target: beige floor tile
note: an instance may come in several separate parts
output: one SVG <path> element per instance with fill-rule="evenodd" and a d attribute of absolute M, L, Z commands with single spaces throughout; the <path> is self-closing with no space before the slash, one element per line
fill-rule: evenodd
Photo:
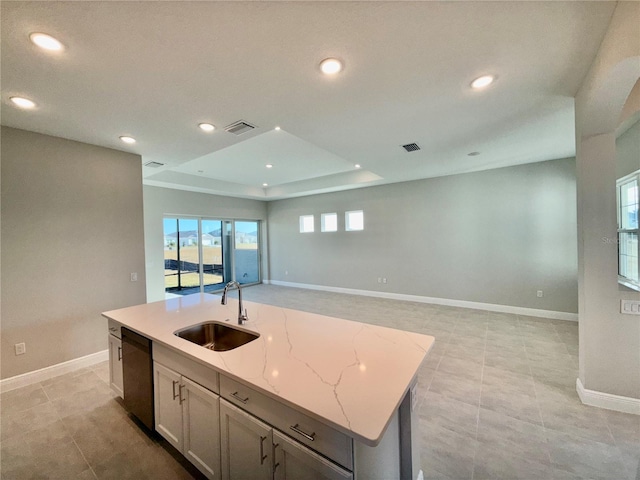
<path fill-rule="evenodd" d="M 503 451 L 515 457 L 527 457 L 542 463 L 550 464 L 549 449 L 545 430 L 542 425 L 519 420 L 513 417 L 494 412 L 481 406 L 479 410 L 479 419 L 477 431 L 478 446 L 482 446 L 483 451 Z"/>
<path fill-rule="evenodd" d="M 580 479 L 639 480 L 640 456 L 640 418 L 583 406 L 576 393 L 578 338 L 577 323 L 441 306 L 263 285 L 244 289 L 246 299 L 356 320 L 435 335 L 437 342 L 418 373 L 418 407 L 421 438 L 422 465 L 426 479 L 453 480 L 490 478 L 575 480 Z M 108 387 L 108 362 L 103 363 L 0 395 L 2 427 L 0 439 L 0 469 L 3 479 L 57 478 L 91 480 L 98 478 L 173 480 L 193 478 L 195 470 L 162 440 L 150 437 L 134 422 Z"/>
<path fill-rule="evenodd" d="M 472 436 L 459 434 L 443 427 L 436 425 L 425 424 L 421 422 L 421 435 L 422 439 L 421 458 L 421 463 L 424 471 L 428 472 L 432 470 L 441 473 L 447 477 L 461 480 L 472 479 L 474 459 L 477 442 Z"/>
<path fill-rule="evenodd" d="M 4 441 L 10 438 L 23 435 L 34 430 L 50 425 L 58 421 L 59 417 L 56 411 L 50 402 L 46 402 L 35 406 L 29 409 L 7 414 L 2 416 L 0 432 L 0 439 Z"/>
<path fill-rule="evenodd" d="M 440 371 L 436 371 L 429 387 L 429 391 L 475 406 L 479 405 L 480 398 L 481 382 L 460 377 Z"/>
<path fill-rule="evenodd" d="M 49 400 L 40 384 L 35 384 L 0 394 L 0 415 L 5 415 L 26 410 L 35 406 L 43 404 Z"/>
<path fill-rule="evenodd" d="M 474 462 L 473 480 L 518 480 L 551 479 L 553 474 L 553 469 L 550 464 L 533 459 L 528 455 L 516 456 L 504 450 L 493 449 L 486 445 L 481 445 L 476 454 L 476 458 Z"/>
<path fill-rule="evenodd" d="M 462 358 L 458 358 L 453 356 L 449 356 L 446 351 L 440 362 L 437 369 L 440 372 L 451 374 L 474 381 L 480 381 L 482 377 L 482 371 L 483 367 L 482 360 L 482 356 L 473 360 Z"/>
<path fill-rule="evenodd" d="M 425 425 L 434 425 L 474 438 L 476 437 L 479 408 L 441 395 L 433 392 L 427 392 L 425 396 L 424 401 L 419 411 L 420 418 L 420 422 Z"/>
<path fill-rule="evenodd" d="M 633 480 L 634 473 L 623 459 L 621 454 L 615 446 L 590 440 L 579 436 L 547 430 L 547 436 L 550 447 L 551 462 L 554 467 L 585 478 L 601 480 L 617 479 L 622 480 Z"/>

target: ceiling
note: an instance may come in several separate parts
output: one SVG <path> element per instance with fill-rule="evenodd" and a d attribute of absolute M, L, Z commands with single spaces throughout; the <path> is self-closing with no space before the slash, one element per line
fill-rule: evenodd
<path fill-rule="evenodd" d="M 615 2 L 509 2 L 263 2 L 110 2 L 1 2 L 1 124 L 139 154 L 144 164 L 152 161 L 165 164 L 158 168 L 143 167 L 144 184 L 210 193 L 268 200 L 474 171 L 574 156 L 574 97 L 597 52 L 615 7 Z M 52 53 L 39 49 L 28 40 L 30 32 L 50 33 L 66 46 L 62 52 Z M 332 56 L 344 61 L 344 70 L 331 78 L 320 73 L 319 61 Z M 486 73 L 496 75 L 496 81 L 484 90 L 471 90 L 470 81 Z M 34 110 L 19 110 L 8 99 L 15 95 L 30 98 L 38 104 Z M 257 128 L 238 136 L 223 129 L 241 119 Z M 212 123 L 217 129 L 209 134 L 197 128 L 200 122 Z M 408 153 L 400 146 L 416 142 L 422 149 Z M 126 134 L 138 140 L 129 146 L 118 139 Z"/>

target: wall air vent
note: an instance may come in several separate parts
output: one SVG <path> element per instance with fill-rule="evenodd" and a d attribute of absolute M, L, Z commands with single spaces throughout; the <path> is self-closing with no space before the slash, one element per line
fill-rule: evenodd
<path fill-rule="evenodd" d="M 157 162 L 153 161 L 151 161 L 144 164 L 145 167 L 154 168 L 158 168 L 165 165 L 162 163 Z"/>
<path fill-rule="evenodd" d="M 420 147 L 415 143 L 409 143 L 411 144 L 402 145 L 402 146 L 407 152 L 411 152 L 415 151 L 420 150 Z"/>
<path fill-rule="evenodd" d="M 238 121 L 224 128 L 225 131 L 238 135 L 248 132 L 256 128 L 256 126 L 250 124 L 244 121 Z"/>

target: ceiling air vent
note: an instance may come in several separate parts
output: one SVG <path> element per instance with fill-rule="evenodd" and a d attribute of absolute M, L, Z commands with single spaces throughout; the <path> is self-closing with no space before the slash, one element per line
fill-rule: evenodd
<path fill-rule="evenodd" d="M 224 128 L 225 131 L 238 135 L 248 132 L 256 128 L 255 126 L 248 123 L 244 121 L 238 121 Z"/>
<path fill-rule="evenodd" d="M 151 161 L 144 164 L 145 167 L 154 168 L 158 168 L 162 166 L 164 166 L 164 164 L 158 162 L 152 161 Z"/>
<path fill-rule="evenodd" d="M 407 152 L 411 152 L 415 151 L 420 150 L 420 147 L 415 143 L 409 143 L 411 144 L 402 145 L 402 146 Z"/>

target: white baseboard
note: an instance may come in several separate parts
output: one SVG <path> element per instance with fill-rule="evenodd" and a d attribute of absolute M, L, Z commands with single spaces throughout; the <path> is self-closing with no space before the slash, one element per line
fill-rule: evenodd
<path fill-rule="evenodd" d="M 592 390 L 585 389 L 579 377 L 576 381 L 576 389 L 580 399 L 583 404 L 600 408 L 631 414 L 640 415 L 640 399 L 615 395 Z"/>
<path fill-rule="evenodd" d="M 105 361 L 109 360 L 109 350 L 105 350 L 54 365 L 30 372 L 5 379 L 0 380 L 0 392 L 5 392 L 40 382 L 61 375 Z"/>
<path fill-rule="evenodd" d="M 364 290 L 289 282 L 285 282 L 276 280 L 263 280 L 263 283 L 268 284 L 290 287 L 366 296 L 398 300 L 441 305 L 473 309 L 514 314 L 553 319 L 578 322 L 578 314 L 574 313 L 562 312 L 503 305 L 475 302 L 460 300 L 431 297 Z"/>

